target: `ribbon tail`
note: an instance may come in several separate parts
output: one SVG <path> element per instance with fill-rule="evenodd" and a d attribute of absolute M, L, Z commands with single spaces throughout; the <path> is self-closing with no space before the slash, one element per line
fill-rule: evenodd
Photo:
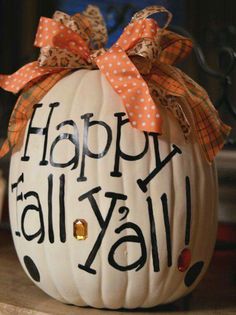
<path fill-rule="evenodd" d="M 39 80 L 43 77 L 50 74 L 57 72 L 59 72 L 63 70 L 62 68 L 42 67 L 39 66 L 37 61 L 36 61 L 28 64 L 27 64 L 14 73 L 10 75 L 0 75 L 0 87 L 7 91 L 11 92 L 16 94 L 30 83 L 34 83 Z"/>
<path fill-rule="evenodd" d="M 195 126 L 198 139 L 199 143 L 200 144 L 208 162 L 212 163 L 214 159 L 219 152 L 223 147 L 228 136 L 232 128 L 223 123 L 219 117 L 218 112 L 214 110 L 215 111 L 206 110 L 207 105 L 211 104 L 211 100 L 207 97 L 204 101 L 195 108 L 195 106 L 191 106 L 192 108 L 193 114 L 195 117 Z"/>
<path fill-rule="evenodd" d="M 0 149 L 0 159 L 4 157 L 10 150 L 10 144 L 7 138 L 3 143 L 3 144 Z"/>
<path fill-rule="evenodd" d="M 177 118 L 185 135 L 188 135 L 190 126 L 194 130 L 199 144 L 208 162 L 211 164 L 217 154 L 223 147 L 226 139 L 230 132 L 231 128 L 222 122 L 217 111 L 211 102 L 209 97 L 205 90 L 179 69 L 173 66 L 161 63 L 156 63 L 149 76 L 150 82 L 153 82 L 157 89 L 163 91 L 163 95 L 161 102 L 164 106 L 167 100 L 172 98 L 180 105 L 182 114 L 182 119 L 179 114 L 179 119 Z M 189 127 L 187 119 L 187 112 L 191 112 L 192 122 Z M 172 106 L 175 102 L 169 105 L 173 113 L 176 109 Z"/>
<path fill-rule="evenodd" d="M 194 120 L 195 129 L 199 143 L 208 162 L 212 163 L 214 159 L 219 152 L 223 147 L 228 136 L 231 130 L 231 127 L 223 123 L 219 116 L 218 112 L 212 103 L 206 91 L 178 68 L 177 71 L 181 77 L 187 92 L 185 100 L 189 105 L 190 109 L 191 109 Z"/>
<path fill-rule="evenodd" d="M 142 131 L 159 133 L 160 135 L 162 132 L 162 119 L 160 111 L 158 107 L 153 101 L 147 84 L 140 74 L 138 70 L 127 55 L 124 49 L 116 44 L 114 46 L 101 56 L 97 57 L 96 60 L 97 65 L 117 94 L 119 94 L 121 98 L 132 126 L 133 127 Z"/>

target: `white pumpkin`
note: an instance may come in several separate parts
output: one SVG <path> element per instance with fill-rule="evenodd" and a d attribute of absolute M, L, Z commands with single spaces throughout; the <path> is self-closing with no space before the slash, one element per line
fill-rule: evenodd
<path fill-rule="evenodd" d="M 119 96 L 115 93 L 100 71 L 79 70 L 64 78 L 51 89 L 41 102 L 41 107 L 37 107 L 25 131 L 23 145 L 14 151 L 11 158 L 10 181 L 10 219 L 16 249 L 21 263 L 26 272 L 36 284 L 49 295 L 63 302 L 82 306 L 89 305 L 94 307 L 115 309 L 123 308 L 151 307 L 160 304 L 171 302 L 189 293 L 198 283 L 207 269 L 214 247 L 216 231 L 217 184 L 214 164 L 210 166 L 202 155 L 199 145 L 195 140 L 185 141 L 177 121 L 162 108 L 162 115 L 164 119 L 163 136 L 146 135 L 142 132 L 131 127 L 129 123 L 121 123 L 126 117 L 125 111 Z M 84 229 L 75 231 L 75 224 L 79 221 Z"/>

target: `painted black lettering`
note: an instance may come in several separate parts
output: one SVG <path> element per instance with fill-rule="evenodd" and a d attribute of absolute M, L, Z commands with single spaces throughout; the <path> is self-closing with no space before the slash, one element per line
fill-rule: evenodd
<path fill-rule="evenodd" d="M 154 272 L 159 272 L 160 270 L 160 266 L 158 250 L 157 237 L 156 232 L 156 228 L 153 211 L 152 199 L 149 196 L 146 200 L 148 205 L 149 218 L 150 226 L 150 234 L 151 238 L 152 252 L 153 266 Z"/>
<path fill-rule="evenodd" d="M 11 186 L 11 191 L 13 192 L 15 188 L 18 192 L 18 186 L 19 184 L 24 182 L 24 173 L 22 173 L 19 177 L 16 183 L 13 183 Z M 18 193 L 17 196 L 17 198 L 20 198 L 16 200 L 21 200 L 22 202 L 23 198 L 21 193 L 18 197 Z"/>
<path fill-rule="evenodd" d="M 98 121 L 94 120 L 95 121 L 90 121 L 90 118 L 94 116 L 93 115 L 92 113 L 88 113 L 86 114 L 81 116 L 82 119 L 84 119 L 84 125 L 83 144 L 83 148 L 81 164 L 80 176 L 77 179 L 78 182 L 87 180 L 87 178 L 85 175 L 85 164 L 86 156 L 87 156 L 94 159 L 99 159 L 105 156 L 109 149 L 112 141 L 112 133 L 111 129 L 106 123 L 102 121 Z M 102 126 L 105 130 L 107 135 L 107 139 L 105 147 L 100 153 L 94 153 L 89 150 L 88 145 L 88 141 L 89 129 L 93 126 Z"/>
<path fill-rule="evenodd" d="M 124 119 L 121 118 L 127 115 L 126 114 L 121 112 L 122 113 L 115 113 L 114 116 L 117 117 L 117 129 L 116 148 L 114 168 L 114 170 L 109 174 L 113 177 L 121 177 L 122 175 L 121 171 L 120 170 L 120 160 L 121 158 L 128 161 L 135 161 L 140 159 L 146 154 L 148 150 L 148 146 L 149 142 L 147 133 L 143 133 L 143 134 L 145 138 L 145 143 L 144 148 L 142 152 L 136 155 L 129 155 L 123 152 L 121 148 L 121 137 L 122 133 L 121 131 L 123 126 L 129 122 L 129 119 L 126 118 Z"/>
<path fill-rule="evenodd" d="M 50 164 L 55 167 L 59 167 L 64 168 L 69 166 L 72 165 L 72 169 L 73 169 L 77 168 L 79 161 L 79 153 L 80 155 L 79 148 L 79 136 L 78 129 L 74 121 L 72 120 L 67 120 L 57 125 L 56 129 L 59 130 L 63 127 L 66 126 L 72 126 L 73 128 L 73 134 L 67 133 L 63 133 L 56 137 L 51 146 L 50 153 Z M 63 141 L 70 141 L 74 146 L 74 154 L 72 158 L 69 161 L 65 162 L 56 162 L 53 154 L 54 150 L 58 143 L 60 143 Z"/>
<path fill-rule="evenodd" d="M 63 173 L 60 177 L 60 190 L 59 195 L 60 213 L 60 233 L 60 239 L 62 243 L 65 243 L 66 241 L 66 235 L 65 218 L 65 176 Z"/>
<path fill-rule="evenodd" d="M 23 196 L 22 191 L 19 195 L 18 192 L 18 188 L 19 184 L 23 183 L 24 181 L 24 173 L 22 173 L 19 177 L 16 183 L 14 183 L 11 185 L 11 189 L 12 193 L 16 188 L 16 203 L 15 207 L 16 211 L 16 219 L 17 231 L 15 231 L 15 235 L 19 237 L 21 236 L 21 233 L 19 231 L 19 225 L 17 209 L 17 202 L 19 201 L 23 201 Z"/>
<path fill-rule="evenodd" d="M 66 241 L 66 237 L 65 216 L 65 176 L 63 173 L 59 178 L 59 221 L 60 241 L 63 243 L 67 242 Z M 53 214 L 53 190 L 54 176 L 51 174 L 49 174 L 48 179 L 48 234 L 50 243 L 54 243 L 55 239 L 54 235 Z"/>
<path fill-rule="evenodd" d="M 24 195 L 24 199 L 26 199 L 26 200 L 31 197 L 35 198 L 36 204 L 30 204 L 25 207 L 22 214 L 21 221 L 21 225 L 22 233 L 25 238 L 27 241 L 31 241 L 40 236 L 38 240 L 38 244 L 42 243 L 44 241 L 45 235 L 45 231 L 43 217 L 43 213 L 39 197 L 38 193 L 37 193 L 33 191 L 29 191 Z M 34 211 L 38 212 L 40 227 L 38 231 L 33 234 L 27 234 L 26 230 L 25 229 L 25 219 L 29 211 Z"/>
<path fill-rule="evenodd" d="M 172 255 L 171 242 L 170 225 L 168 213 L 168 204 L 167 195 L 164 193 L 161 197 L 162 206 L 163 210 L 163 216 L 165 228 L 166 236 L 167 255 L 167 262 L 169 268 L 172 264 Z"/>
<path fill-rule="evenodd" d="M 84 265 L 80 264 L 77 267 L 85 271 L 92 274 L 96 274 L 96 270 L 92 268 L 91 267 L 96 257 L 98 250 L 99 250 L 106 232 L 107 228 L 109 224 L 114 210 L 117 202 L 119 200 L 125 200 L 128 198 L 125 195 L 112 192 L 108 192 L 104 194 L 106 198 L 111 198 L 111 201 L 109 209 L 107 215 L 105 219 L 104 220 L 102 216 L 95 198 L 94 199 L 94 194 L 98 193 L 101 189 L 101 187 L 97 187 L 79 197 L 79 201 L 81 201 L 85 199 L 88 199 L 96 217 L 98 222 L 101 229 L 101 230 L 88 257 Z"/>
<path fill-rule="evenodd" d="M 119 221 L 125 220 L 127 217 L 130 211 L 131 210 L 127 207 L 124 206 L 120 207 L 118 211 L 120 214 L 124 214 L 120 219 Z"/>
<path fill-rule="evenodd" d="M 136 272 L 142 268 L 145 264 L 147 259 L 147 255 L 146 246 L 142 231 L 141 230 L 139 226 L 133 223 L 129 222 L 127 222 L 122 225 L 115 230 L 115 233 L 120 234 L 123 230 L 127 229 L 131 229 L 135 231 L 136 235 L 130 235 L 122 237 L 115 243 L 112 246 L 108 256 L 108 261 L 111 266 L 120 271 L 126 271 L 135 269 Z M 120 265 L 115 259 L 115 253 L 118 247 L 122 244 L 127 242 L 136 243 L 140 244 L 141 253 L 140 257 L 134 262 L 128 265 Z"/>
<path fill-rule="evenodd" d="M 150 182 L 162 169 L 167 163 L 171 161 L 171 160 L 177 153 L 180 154 L 183 152 L 175 145 L 174 144 L 172 145 L 173 149 L 162 161 L 160 157 L 159 147 L 159 143 L 157 134 L 150 133 L 151 136 L 152 134 L 154 145 L 155 154 L 156 160 L 156 166 L 154 170 L 144 179 L 138 179 L 137 182 L 138 185 L 143 192 L 147 192 L 148 188 L 149 187 L 147 187 Z"/>
<path fill-rule="evenodd" d="M 54 237 L 53 220 L 53 176 L 51 173 L 48 177 L 48 231 L 49 239 L 50 243 L 54 243 Z"/>
<path fill-rule="evenodd" d="M 29 125 L 27 135 L 24 152 L 24 154 L 21 159 L 23 161 L 29 161 L 30 157 L 27 153 L 29 141 L 31 135 L 39 135 L 44 136 L 44 142 L 42 159 L 39 164 L 40 165 L 46 165 L 49 163 L 46 159 L 48 136 L 49 127 L 52 115 L 55 108 L 59 106 L 59 102 L 54 102 L 56 103 L 52 103 L 48 106 L 51 108 L 48 117 L 46 125 L 47 126 L 43 128 L 41 127 L 34 127 L 32 126 L 36 111 L 44 105 L 42 104 L 35 104 L 33 107 L 33 111 Z"/>
<path fill-rule="evenodd" d="M 186 193 L 186 224 L 185 241 L 185 245 L 189 245 L 190 239 L 191 221 L 191 191 L 190 180 L 188 176 L 187 175 L 185 179 Z"/>

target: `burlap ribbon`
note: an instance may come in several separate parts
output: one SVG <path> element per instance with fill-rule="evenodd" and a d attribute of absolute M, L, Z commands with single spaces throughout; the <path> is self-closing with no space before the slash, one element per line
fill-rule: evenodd
<path fill-rule="evenodd" d="M 21 133 L 24 129 L 32 110 L 32 106 L 40 100 L 56 82 L 69 73 L 80 68 L 94 69 L 99 68 L 121 98 L 132 126 L 142 131 L 162 133 L 162 118 L 160 112 L 160 106 L 165 106 L 167 110 L 171 111 L 179 123 L 185 138 L 189 137 L 190 132 L 194 131 L 208 161 L 211 162 L 222 147 L 231 128 L 222 123 L 206 92 L 185 74 L 172 65 L 185 57 L 191 51 L 192 45 L 190 40 L 165 29 L 171 20 L 171 13 L 162 7 L 151 6 L 135 14 L 131 22 L 124 30 L 117 42 L 108 50 L 103 48 L 107 40 L 107 31 L 98 7 L 90 6 L 84 12 L 73 16 L 57 11 L 52 19 L 41 17 L 34 45 L 41 48 L 39 60 L 26 65 L 10 76 L 0 75 L 0 86 L 5 89 L 14 93 L 24 90 L 17 103 L 12 114 L 9 126 L 8 140 L 4 144 L 0 152 L 0 156 L 6 154 L 12 146 L 19 142 Z M 161 29 L 155 20 L 146 18 L 155 13 L 167 13 L 167 22 Z M 188 120 L 188 111 L 192 111 L 194 119 L 194 125 Z"/>

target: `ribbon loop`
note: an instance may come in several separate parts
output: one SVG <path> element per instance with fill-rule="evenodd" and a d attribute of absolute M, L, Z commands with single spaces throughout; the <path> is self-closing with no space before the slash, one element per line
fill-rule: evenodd
<path fill-rule="evenodd" d="M 172 19 L 172 13 L 168 11 L 165 7 L 154 5 L 153 6 L 149 6 L 135 13 L 131 20 L 131 22 L 145 19 L 154 14 L 160 13 L 164 13 L 167 15 L 167 19 L 164 25 L 161 29 L 163 30 L 167 28 L 170 23 Z"/>
<path fill-rule="evenodd" d="M 60 11 L 56 11 L 53 16 L 53 20 L 57 21 L 64 25 L 81 36 L 87 45 L 91 49 L 97 49 L 102 48 L 106 44 L 108 37 L 107 31 L 104 20 L 101 14 L 99 9 L 95 6 L 89 5 L 83 13 L 78 13 L 72 16 Z"/>
<path fill-rule="evenodd" d="M 85 21 L 87 20 L 82 16 L 84 15 L 78 14 L 73 16 L 69 16 L 69 15 L 65 13 L 60 11 L 56 11 L 53 16 L 53 20 L 58 22 L 62 25 L 63 25 L 72 31 L 76 33 L 86 42 L 87 46 L 91 45 L 90 44 L 91 38 L 90 26 L 89 21 Z"/>
<path fill-rule="evenodd" d="M 152 20 L 144 20 L 136 21 L 128 25 L 120 37 L 117 42 L 119 46 L 126 50 L 127 50 L 134 47 L 137 43 L 145 38 L 149 38 L 153 40 L 157 34 L 158 27 L 156 22 L 155 21 L 151 19 Z M 147 47 L 146 50 L 148 50 Z"/>
<path fill-rule="evenodd" d="M 77 32 L 73 31 L 66 26 L 59 22 L 52 19 L 42 17 L 40 21 L 35 41 L 35 46 L 40 47 L 46 47 L 64 49 L 74 54 L 76 54 L 86 60 L 90 56 L 90 51 L 85 41 Z M 56 65 L 59 66 L 61 65 Z"/>
<path fill-rule="evenodd" d="M 98 7 L 92 5 L 88 5 L 87 9 L 84 11 L 82 15 L 86 17 L 89 20 L 91 27 L 90 33 L 91 32 L 92 49 L 98 49 L 102 48 L 106 45 L 108 38 L 108 34 L 104 19 Z"/>

